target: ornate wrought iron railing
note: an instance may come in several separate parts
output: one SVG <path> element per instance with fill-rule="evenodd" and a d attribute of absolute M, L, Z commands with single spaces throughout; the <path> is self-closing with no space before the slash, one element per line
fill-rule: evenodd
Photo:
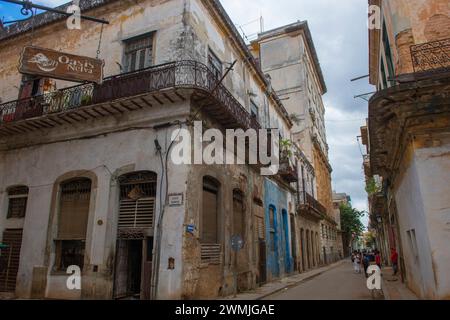
<path fill-rule="evenodd" d="M 411 54 L 413 67 L 415 72 L 435 71 L 444 69 L 450 69 L 450 38 L 448 39 L 440 40 L 411 46 Z"/>
<path fill-rule="evenodd" d="M 102 84 L 84 84 L 60 90 L 43 95 L 9 102 L 0 105 L 0 124 L 38 117 L 48 114 L 61 112 L 89 105 L 103 103 L 147 93 L 156 92 L 163 89 L 171 89 L 184 88 L 200 90 L 205 94 L 214 99 L 216 104 L 220 104 L 229 115 L 234 118 L 240 127 L 259 129 L 260 125 L 240 103 L 223 84 L 219 84 L 217 79 L 205 64 L 194 61 L 180 61 L 152 67 L 134 72 L 107 77 Z"/>
<path fill-rule="evenodd" d="M 292 161 L 290 156 L 282 152 L 280 152 L 280 166 L 278 174 L 287 182 L 290 183 L 297 182 L 298 180 L 298 175 L 297 168 L 293 161 Z"/>
<path fill-rule="evenodd" d="M 327 212 L 326 208 L 317 200 L 311 195 L 305 191 L 300 191 L 299 194 L 299 207 L 308 207 L 313 209 L 318 213 L 323 216 L 326 216 Z"/>
<path fill-rule="evenodd" d="M 19 100 L 11 101 L 0 105 L 0 124 L 12 122 L 41 116 L 47 114 L 56 113 L 72 109 L 91 104 L 94 87 L 94 84 L 83 84 L 73 87 L 67 88 L 42 95 Z"/>

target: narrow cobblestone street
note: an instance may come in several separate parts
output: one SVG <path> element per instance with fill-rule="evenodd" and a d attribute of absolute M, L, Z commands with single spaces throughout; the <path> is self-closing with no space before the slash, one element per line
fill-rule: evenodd
<path fill-rule="evenodd" d="M 366 280 L 362 274 L 355 274 L 350 260 L 348 260 L 334 268 L 323 273 L 316 277 L 302 283 L 294 287 L 267 297 L 263 300 L 372 300 L 370 292 L 366 286 Z"/>

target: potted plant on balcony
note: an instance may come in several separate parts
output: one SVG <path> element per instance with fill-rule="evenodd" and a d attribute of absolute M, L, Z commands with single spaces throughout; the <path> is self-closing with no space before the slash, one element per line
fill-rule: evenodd
<path fill-rule="evenodd" d="M 292 147 L 293 145 L 292 141 L 288 139 L 281 139 L 280 142 L 280 170 L 283 171 L 289 171 L 290 167 L 290 159 L 293 155 Z"/>

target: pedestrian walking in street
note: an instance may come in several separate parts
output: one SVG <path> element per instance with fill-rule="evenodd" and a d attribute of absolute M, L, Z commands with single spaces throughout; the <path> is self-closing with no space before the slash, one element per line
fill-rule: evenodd
<path fill-rule="evenodd" d="M 376 265 L 380 268 L 380 271 L 382 267 L 381 260 L 381 256 L 379 251 L 377 249 L 375 252 L 375 261 Z"/>
<path fill-rule="evenodd" d="M 364 254 L 363 261 L 364 272 L 367 279 L 368 276 L 368 273 L 367 272 L 370 262 L 369 254 Z"/>
<path fill-rule="evenodd" d="M 360 254 L 356 254 L 353 264 L 354 265 L 354 269 L 355 273 L 361 273 L 361 258 Z"/>
<path fill-rule="evenodd" d="M 393 267 L 394 274 L 392 275 L 396 276 L 398 272 L 398 254 L 395 248 L 391 248 L 391 260 Z"/>

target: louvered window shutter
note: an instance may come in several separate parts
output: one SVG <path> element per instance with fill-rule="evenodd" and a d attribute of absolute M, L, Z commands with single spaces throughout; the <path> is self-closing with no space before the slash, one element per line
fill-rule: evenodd
<path fill-rule="evenodd" d="M 153 228 L 155 205 L 155 198 L 150 198 L 142 198 L 137 200 L 127 199 L 122 199 L 120 203 L 119 228 Z"/>

